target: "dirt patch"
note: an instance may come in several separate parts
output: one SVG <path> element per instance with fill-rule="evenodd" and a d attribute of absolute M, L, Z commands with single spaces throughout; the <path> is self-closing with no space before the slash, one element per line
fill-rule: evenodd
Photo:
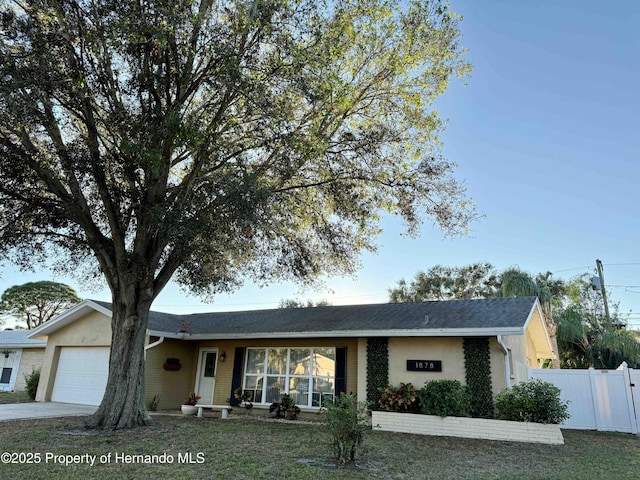
<path fill-rule="evenodd" d="M 357 473 L 369 473 L 380 472 L 384 470 L 384 463 L 378 462 L 364 460 L 353 463 L 345 464 L 338 464 L 335 460 L 330 458 L 321 460 L 317 459 L 301 458 L 296 462 L 320 468 L 330 471 L 350 472 Z"/>

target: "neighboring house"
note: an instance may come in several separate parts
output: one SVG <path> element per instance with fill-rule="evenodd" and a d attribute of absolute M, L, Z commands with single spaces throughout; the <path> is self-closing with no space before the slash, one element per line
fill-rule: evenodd
<path fill-rule="evenodd" d="M 31 332 L 27 330 L 6 330 L 0 332 L 0 391 L 23 391 L 25 388 L 25 376 L 42 367 L 46 343 L 44 340 L 28 338 L 28 336 Z"/>
<path fill-rule="evenodd" d="M 278 399 L 282 392 L 290 393 L 300 407 L 312 410 L 319 407 L 322 396 L 351 391 L 365 401 L 367 386 L 367 346 L 381 340 L 388 345 L 389 383 L 411 382 L 418 387 L 432 379 L 457 379 L 465 383 L 464 337 L 486 337 L 489 343 L 493 392 L 497 393 L 507 386 L 527 379 L 526 367 L 538 367 L 542 361 L 552 358 L 552 351 L 539 303 L 534 297 L 452 301 L 316 307 L 183 315 L 150 312 L 146 349 L 146 396 L 150 399 L 159 394 L 159 408 L 178 408 L 187 393 L 193 391 L 202 396 L 201 403 L 235 404 L 232 393 L 239 386 L 253 393 L 255 407 L 267 406 Z M 101 401 L 107 377 L 111 335 L 111 304 L 87 300 L 31 332 L 31 338 L 48 339 L 37 400 L 97 404 Z M 409 360 L 419 361 L 434 360 L 441 362 L 441 371 L 410 371 Z"/>

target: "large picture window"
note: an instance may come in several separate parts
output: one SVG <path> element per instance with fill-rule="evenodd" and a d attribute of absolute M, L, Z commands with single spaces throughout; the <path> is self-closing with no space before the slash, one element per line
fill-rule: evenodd
<path fill-rule="evenodd" d="M 251 395 L 254 403 L 270 404 L 279 401 L 283 393 L 288 393 L 299 407 L 320 407 L 328 397 L 332 398 L 335 394 L 336 376 L 336 347 L 319 347 L 309 348 L 305 347 L 277 348 L 247 348 L 243 390 Z"/>

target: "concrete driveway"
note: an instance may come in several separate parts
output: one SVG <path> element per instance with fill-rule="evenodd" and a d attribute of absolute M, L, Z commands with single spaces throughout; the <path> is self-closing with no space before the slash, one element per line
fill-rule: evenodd
<path fill-rule="evenodd" d="M 84 416 L 92 414 L 97 410 L 97 406 L 82 405 L 74 404 L 51 402 L 35 402 L 29 403 L 4 404 L 0 405 L 0 421 L 23 419 L 43 418 L 73 416 Z"/>

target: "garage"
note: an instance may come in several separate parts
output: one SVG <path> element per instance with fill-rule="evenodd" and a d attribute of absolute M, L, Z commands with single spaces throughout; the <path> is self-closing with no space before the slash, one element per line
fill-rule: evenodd
<path fill-rule="evenodd" d="M 104 395 L 108 374 L 109 355 L 110 351 L 109 347 L 61 347 L 51 399 L 52 401 L 59 402 L 92 405 L 99 405 Z"/>

